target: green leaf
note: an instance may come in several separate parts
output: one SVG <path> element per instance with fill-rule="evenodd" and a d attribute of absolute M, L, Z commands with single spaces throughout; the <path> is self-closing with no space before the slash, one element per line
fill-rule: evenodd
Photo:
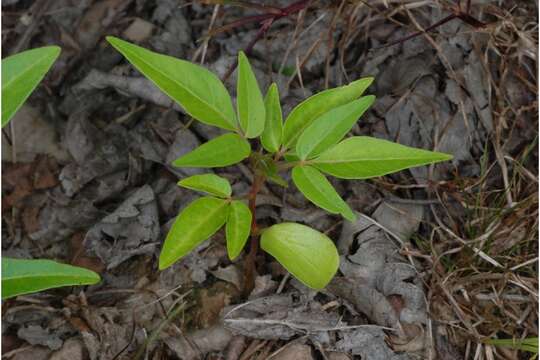
<path fill-rule="evenodd" d="M 2 76 L 2 111 L 1 126 L 4 127 L 36 87 L 43 78 L 59 55 L 61 50 L 59 46 L 48 46 L 29 50 L 10 56 L 2 60 L 1 72 Z"/>
<path fill-rule="evenodd" d="M 294 151 L 290 151 L 284 154 L 284 158 L 286 161 L 291 163 L 294 162 L 300 161 L 300 159 L 297 154 Z"/>
<path fill-rule="evenodd" d="M 277 85 L 273 82 L 266 95 L 265 100 L 266 117 L 265 128 L 261 136 L 261 142 L 264 149 L 271 153 L 274 153 L 278 151 L 281 143 L 283 128 L 282 112 L 281 108 L 279 95 Z"/>
<path fill-rule="evenodd" d="M 268 180 L 278 185 L 286 188 L 288 185 L 287 181 L 280 176 L 278 172 L 278 168 L 275 161 L 272 158 L 272 154 L 267 154 L 260 159 L 258 164 L 260 169 Z"/>
<path fill-rule="evenodd" d="M 261 245 L 262 249 L 269 253 L 279 261 L 290 273 L 307 286 L 314 289 L 321 289 L 325 287 L 334 276 L 339 266 L 339 256 L 336 248 L 333 242 L 324 234 L 304 225 L 293 223 L 281 223 L 270 227 L 263 232 L 261 238 Z"/>
<path fill-rule="evenodd" d="M 366 77 L 355 81 L 347 85 L 340 87 L 327 90 L 319 93 L 305 100 L 294 108 L 288 116 L 285 122 L 283 133 L 283 146 L 287 149 L 291 148 L 296 142 L 298 138 L 309 125 L 316 119 L 328 111 L 334 108 L 348 103 L 355 99 L 359 98 L 372 82 L 374 78 Z"/>
<path fill-rule="evenodd" d="M 226 225 L 226 238 L 228 255 L 231 260 L 234 260 L 240 253 L 244 247 L 249 236 L 251 229 L 252 215 L 250 210 L 247 205 L 240 201 L 231 201 L 229 208 L 229 212 Z"/>
<path fill-rule="evenodd" d="M 408 147 L 403 145 L 380 139 L 369 137 L 361 136 L 348 138 L 323 153 L 318 157 L 308 162 L 313 166 L 328 174 L 339 178 L 348 179 L 363 179 L 381 176 L 409 168 L 449 160 L 453 157 L 447 154 Z"/>
<path fill-rule="evenodd" d="M 190 62 L 165 55 L 159 54 L 109 35 L 106 40 L 117 50 L 124 55 L 131 64 L 156 85 L 160 89 L 184 108 L 187 113 L 194 118 L 204 123 L 232 131 L 239 130 L 230 96 L 223 84 L 216 75 L 204 68 Z"/>
<path fill-rule="evenodd" d="M 338 143 L 351 129 L 360 117 L 371 105 L 376 97 L 373 96 L 366 96 L 333 109 L 327 112 L 315 120 L 300 136 L 296 145 L 296 152 L 301 159 L 312 158 L 318 155 L 327 149 Z"/>
<path fill-rule="evenodd" d="M 192 202 L 178 215 L 165 240 L 159 259 L 159 269 L 162 270 L 168 267 L 178 260 L 186 255 L 200 244 L 218 231 L 225 223 L 228 213 L 227 208 L 229 203 L 225 200 L 209 197 L 202 197 Z"/>
<path fill-rule="evenodd" d="M 489 344 L 502 347 L 506 347 L 523 351 L 532 352 L 530 353 L 538 354 L 539 350 L 539 341 L 538 337 L 531 337 L 523 339 L 489 339 L 483 342 Z"/>
<path fill-rule="evenodd" d="M 258 136 L 263 132 L 265 125 L 265 105 L 258 83 L 245 54 L 241 51 L 238 56 L 237 100 L 237 110 L 240 124 L 247 138 L 254 138 Z"/>
<path fill-rule="evenodd" d="M 348 205 L 339 195 L 325 176 L 316 169 L 310 166 L 297 166 L 293 168 L 292 175 L 293 181 L 297 187 L 304 195 L 308 199 L 313 203 L 323 209 L 333 214 L 340 214 L 348 220 L 353 222 L 356 218 L 356 217 Z"/>
<path fill-rule="evenodd" d="M 172 165 L 179 167 L 190 167 L 207 168 L 228 166 L 239 162 L 246 158 L 250 155 L 251 149 L 249 142 L 237 134 L 232 133 L 228 133 L 215 138 L 205 143 L 174 161 Z"/>
<path fill-rule="evenodd" d="M 227 198 L 231 196 L 232 191 L 231 186 L 227 179 L 214 174 L 204 174 L 200 175 L 195 175 L 184 179 L 178 182 L 178 185 L 192 190 L 201 191 L 206 193 L 212 195 L 223 198 Z"/>
<path fill-rule="evenodd" d="M 13 297 L 19 295 L 37 292 L 48 289 L 66 286 L 95 284 L 100 281 L 99 275 L 92 271 L 82 268 L 60 263 L 54 261 L 41 259 L 24 259 L 2 258 L 2 299 Z"/>

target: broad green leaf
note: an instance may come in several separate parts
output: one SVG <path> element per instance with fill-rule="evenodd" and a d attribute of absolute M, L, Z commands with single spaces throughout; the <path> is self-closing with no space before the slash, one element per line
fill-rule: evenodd
<path fill-rule="evenodd" d="M 228 213 L 227 208 L 229 203 L 225 200 L 209 197 L 202 197 L 192 202 L 178 215 L 165 240 L 159 259 L 159 269 L 162 270 L 168 267 L 178 260 L 186 255 L 200 244 L 218 231 L 225 223 Z"/>
<path fill-rule="evenodd" d="M 108 35 L 107 40 L 112 46 L 126 57 L 129 62 L 166 94 L 182 106 L 190 116 L 204 123 L 229 130 L 239 130 L 230 96 L 223 84 L 216 75 L 205 68 L 187 61 L 157 53 Z"/>
<path fill-rule="evenodd" d="M 296 145 L 296 154 L 303 160 L 314 157 L 336 144 L 348 133 L 360 117 L 371 105 L 376 97 L 372 96 L 366 96 L 359 99 L 333 109 L 327 112 L 315 120 L 300 136 Z"/>
<path fill-rule="evenodd" d="M 234 260 L 240 253 L 244 247 L 250 234 L 251 228 L 252 215 L 251 212 L 246 204 L 240 201 L 231 201 L 226 226 L 226 238 L 228 255 L 231 260 Z"/>
<path fill-rule="evenodd" d="M 99 275 L 92 271 L 82 268 L 56 262 L 51 260 L 37 259 L 24 259 L 2 258 L 2 299 L 13 297 L 19 295 L 37 292 L 48 289 L 66 286 L 95 284 L 100 281 Z"/>
<path fill-rule="evenodd" d="M 300 159 L 297 154 L 293 151 L 290 151 L 284 154 L 284 159 L 288 162 L 293 162 L 300 161 Z"/>
<path fill-rule="evenodd" d="M 348 179 L 363 179 L 381 176 L 409 168 L 449 160 L 453 157 L 447 154 L 408 147 L 400 144 L 380 139 L 369 137 L 361 136 L 348 138 L 323 153 L 318 157 L 308 162 L 313 166 L 328 174 L 339 178 Z"/>
<path fill-rule="evenodd" d="M 237 100 L 237 109 L 240 125 L 247 138 L 253 138 L 258 136 L 263 132 L 265 125 L 265 104 L 258 83 L 247 58 L 243 52 L 240 52 L 238 56 Z"/>
<path fill-rule="evenodd" d="M 251 149 L 249 142 L 237 134 L 232 133 L 228 133 L 215 138 L 205 143 L 174 161 L 172 165 L 179 167 L 190 167 L 207 168 L 228 166 L 239 162 L 246 158 L 250 155 Z"/>
<path fill-rule="evenodd" d="M 347 85 L 340 87 L 327 90 L 312 96 L 295 107 L 288 116 L 285 122 L 283 133 L 283 146 L 287 149 L 291 148 L 296 142 L 298 138 L 309 125 L 316 119 L 328 111 L 334 108 L 348 103 L 360 97 L 373 81 L 373 78 L 367 77 L 355 81 Z"/>
<path fill-rule="evenodd" d="M 323 209 L 333 214 L 340 214 L 348 220 L 353 222 L 356 218 L 356 217 L 348 205 L 339 195 L 325 176 L 316 169 L 310 166 L 297 166 L 293 168 L 292 175 L 293 181 L 297 187 L 304 195 L 308 199 L 313 203 Z"/>
<path fill-rule="evenodd" d="M 263 232 L 261 238 L 261 245 L 262 249 L 269 253 L 279 261 L 290 273 L 307 286 L 314 289 L 321 289 L 325 287 L 334 276 L 339 266 L 339 256 L 336 248 L 333 242 L 324 234 L 304 225 L 293 223 L 281 223 L 270 227 Z"/>
<path fill-rule="evenodd" d="M 58 46 L 48 46 L 29 50 L 10 56 L 2 60 L 1 72 L 2 76 L 2 111 L 1 126 L 4 127 L 36 87 L 43 78 L 59 55 L 61 50 Z"/>
<path fill-rule="evenodd" d="M 266 95 L 265 100 L 266 117 L 265 128 L 261 136 L 261 142 L 264 149 L 271 153 L 274 153 L 278 151 L 281 143 L 283 128 L 282 112 L 281 108 L 279 95 L 277 85 L 273 82 Z"/>
<path fill-rule="evenodd" d="M 223 198 L 227 198 L 231 196 L 232 191 L 231 186 L 228 180 L 224 178 L 214 174 L 204 174 L 200 175 L 195 175 L 184 179 L 178 182 L 178 185 L 186 188 L 207 193 L 208 194 Z"/>

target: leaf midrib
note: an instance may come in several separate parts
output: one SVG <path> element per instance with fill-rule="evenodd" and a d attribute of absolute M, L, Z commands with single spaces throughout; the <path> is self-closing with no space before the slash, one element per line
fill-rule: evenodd
<path fill-rule="evenodd" d="M 319 193 L 323 195 L 325 200 L 329 203 L 333 210 L 334 211 L 340 212 L 340 209 L 335 207 L 334 206 L 332 200 L 328 197 L 328 193 L 323 191 L 322 190 L 320 186 L 317 186 L 317 184 L 313 182 L 310 176 L 308 176 L 305 172 L 303 173 L 308 182 L 317 190 L 319 191 Z M 312 170 L 319 171 L 315 169 L 314 169 Z M 324 175 L 320 174 L 321 175 L 324 177 Z"/>
<path fill-rule="evenodd" d="M 196 98 L 202 103 L 213 109 L 214 112 L 220 115 L 223 120 L 234 128 L 235 128 L 234 124 L 231 124 L 224 115 L 224 114 L 219 111 L 213 106 L 201 98 L 196 94 L 194 92 L 190 91 L 188 87 L 184 86 L 169 75 L 159 70 L 154 66 L 150 63 L 146 61 L 135 53 L 131 51 L 131 50 L 120 45 L 120 47 L 124 49 L 124 52 L 129 53 L 133 56 L 137 58 L 143 63 L 150 67 L 153 70 L 164 75 L 175 84 L 182 88 Z M 161 88 L 161 86 L 152 80 L 158 87 L 170 97 L 181 105 L 185 108 L 182 104 L 165 90 Z M 213 92 L 212 86 L 210 86 L 211 90 Z"/>
<path fill-rule="evenodd" d="M 309 150 L 304 157 L 304 159 L 315 155 L 312 155 L 315 149 L 326 140 L 329 138 L 328 134 L 332 133 L 337 128 L 344 123 L 349 121 L 350 117 L 351 116 L 356 113 L 356 109 L 354 108 L 339 120 L 337 121 L 332 121 L 328 120 L 333 125 L 327 129 L 326 134 L 323 134 L 323 136 L 315 141 L 308 144 L 307 149 Z M 299 137 L 297 147 L 302 137 L 305 134 L 305 130 Z M 320 153 L 324 152 L 327 148 L 320 151 L 316 155 L 322 154 Z M 317 120 L 316 118 L 312 124 Z M 334 145 L 335 143 L 329 146 Z M 324 115 L 327 113 L 323 114 Z"/>
<path fill-rule="evenodd" d="M 414 157 L 408 158 L 388 158 L 366 159 L 357 159 L 335 160 L 322 160 L 314 159 L 310 161 L 306 162 L 306 164 L 339 164 L 343 163 L 362 162 L 385 161 L 391 161 L 398 160 L 402 161 L 409 160 L 418 160 L 429 161 L 446 160 L 443 158 L 432 158 L 430 159 Z"/>
<path fill-rule="evenodd" d="M 50 274 L 30 275 L 12 276 L 4 277 L 3 276 L 2 281 L 16 280 L 23 279 L 48 278 L 54 278 L 79 279 L 83 280 L 84 279 L 100 281 L 95 277 L 87 276 L 65 275 L 66 274 L 53 273 L 55 274 Z"/>
<path fill-rule="evenodd" d="M 37 62 L 29 66 L 22 72 L 17 76 L 10 81 L 6 83 L 6 84 L 2 86 L 2 92 L 6 91 L 6 89 L 10 87 L 13 83 L 22 77 L 31 70 L 39 65 L 43 62 L 50 59 L 52 57 L 54 57 L 54 54 L 50 54 L 49 56 L 43 57 Z"/>
<path fill-rule="evenodd" d="M 197 229 L 201 227 L 201 223 L 203 225 L 208 223 L 208 221 L 212 218 L 214 214 L 218 213 L 223 207 L 227 205 L 226 201 L 219 199 L 217 200 L 221 200 L 221 201 L 220 205 L 214 208 L 214 211 L 211 211 L 207 212 L 207 216 L 199 217 L 197 218 L 199 219 L 203 218 L 199 223 L 197 226 L 192 226 L 188 232 L 186 232 L 186 237 L 187 237 L 191 238 L 196 230 Z M 182 247 L 177 246 L 174 249 L 176 250 Z M 178 242 L 178 246 L 179 245 L 182 243 Z"/>

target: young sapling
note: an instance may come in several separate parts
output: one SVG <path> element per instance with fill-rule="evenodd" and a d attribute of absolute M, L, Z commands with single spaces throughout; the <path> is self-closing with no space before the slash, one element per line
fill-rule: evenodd
<path fill-rule="evenodd" d="M 250 250 L 245 259 L 246 281 L 245 288 L 249 291 L 253 285 L 254 259 L 259 246 L 277 260 L 295 277 L 310 288 L 323 289 L 333 277 L 339 266 L 339 257 L 336 247 L 328 236 L 303 224 L 287 222 L 260 228 L 256 218 L 256 197 L 266 180 L 287 186 L 280 173 L 291 170 L 293 183 L 309 201 L 332 214 L 339 214 L 349 221 L 355 221 L 355 214 L 327 179 L 327 175 L 342 179 L 366 179 L 381 176 L 409 168 L 449 160 L 453 157 L 446 154 L 408 147 L 385 140 L 363 136 L 346 137 L 356 122 L 375 100 L 374 95 L 362 96 L 374 79 L 368 77 L 354 81 L 347 85 L 320 92 L 298 104 L 283 121 L 277 85 L 272 83 L 264 98 L 248 60 L 242 51 L 238 56 L 236 113 L 229 93 L 218 77 L 205 68 L 186 61 L 153 52 L 115 37 L 107 37 L 108 42 L 128 59 L 131 64 L 181 106 L 188 115 L 204 123 L 223 129 L 227 132 L 207 142 L 173 162 L 173 166 L 184 167 L 211 168 L 230 166 L 248 159 L 254 175 L 249 194 L 231 194 L 231 187 L 227 180 L 214 174 L 196 175 L 179 181 L 180 186 L 207 194 L 192 202 L 179 214 L 166 237 L 159 259 L 159 268 L 163 270 L 182 258 L 224 226 L 229 259 L 235 260 L 251 236 Z"/>

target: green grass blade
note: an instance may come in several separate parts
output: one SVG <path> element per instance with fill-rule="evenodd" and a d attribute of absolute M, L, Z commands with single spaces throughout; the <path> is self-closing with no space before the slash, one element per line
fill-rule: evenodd
<path fill-rule="evenodd" d="M 538 355 L 539 349 L 539 342 L 538 337 L 530 337 L 523 339 L 490 339 L 485 341 L 486 345 L 487 344 L 503 347 L 506 347 L 518 350 L 530 352 Z"/>

